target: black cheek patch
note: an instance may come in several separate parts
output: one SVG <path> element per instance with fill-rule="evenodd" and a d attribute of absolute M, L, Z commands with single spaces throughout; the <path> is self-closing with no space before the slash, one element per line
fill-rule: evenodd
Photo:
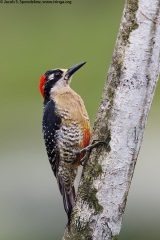
<path fill-rule="evenodd" d="M 58 69 L 56 70 L 51 70 L 46 72 L 45 74 L 46 78 L 46 82 L 44 88 L 44 94 L 45 102 L 49 100 L 50 91 L 52 87 L 56 84 L 56 82 L 62 78 L 63 71 L 62 71 Z M 49 81 L 49 76 L 51 75 L 54 74 L 54 78 L 50 80 Z"/>

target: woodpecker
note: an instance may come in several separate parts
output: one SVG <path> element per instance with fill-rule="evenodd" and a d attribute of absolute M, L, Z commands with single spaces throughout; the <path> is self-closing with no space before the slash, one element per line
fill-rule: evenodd
<path fill-rule="evenodd" d="M 57 180 L 58 186 L 63 199 L 64 208 L 67 214 L 68 218 L 68 226 L 70 223 L 70 219 L 72 211 L 75 201 L 75 193 L 74 182 L 81 160 L 84 156 L 83 148 L 84 150 L 89 144 L 91 135 L 91 131 L 89 118 L 83 101 L 79 95 L 74 91 L 70 87 L 71 79 L 74 73 L 83 66 L 87 62 L 83 62 L 67 69 L 59 69 L 59 68 L 47 71 L 40 79 L 39 85 L 39 89 L 44 101 L 42 128 L 46 149 L 48 157 L 50 163 L 54 174 Z"/>

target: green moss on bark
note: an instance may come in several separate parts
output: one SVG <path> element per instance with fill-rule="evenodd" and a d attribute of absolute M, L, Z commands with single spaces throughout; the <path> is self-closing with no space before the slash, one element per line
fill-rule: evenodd
<path fill-rule="evenodd" d="M 81 197 L 82 201 L 86 202 L 92 210 L 93 208 L 95 212 L 95 214 L 100 212 L 104 209 L 103 208 L 98 202 L 98 200 L 96 196 L 97 190 L 98 189 L 94 188 L 93 183 L 94 179 L 96 179 L 101 173 L 102 175 L 102 169 L 101 165 L 98 164 L 98 162 L 94 163 L 96 164 L 91 163 L 88 167 L 87 173 L 86 173 L 82 183 L 80 187 L 79 188 L 79 193 Z"/>
<path fill-rule="evenodd" d="M 125 19 L 126 17 L 125 21 L 126 20 L 125 24 L 122 28 L 122 38 L 124 42 L 128 42 L 129 44 L 129 39 L 130 33 L 134 30 L 138 28 L 137 20 L 136 17 L 136 13 L 138 9 L 138 1 L 133 0 L 129 0 L 128 2 L 127 0 L 126 8 L 126 12 Z"/>
<path fill-rule="evenodd" d="M 88 224 L 87 223 L 83 229 L 76 230 L 78 229 L 76 229 L 74 230 L 74 234 L 71 238 L 70 240 L 92 240 L 92 231 Z"/>
<path fill-rule="evenodd" d="M 83 177 L 83 180 L 78 190 L 78 195 L 80 195 L 80 199 L 87 204 L 89 208 L 92 209 L 95 215 L 103 211 L 103 207 L 100 205 L 96 196 L 97 190 L 93 185 L 93 181 L 102 173 L 102 167 L 98 163 L 92 164 L 94 163 L 89 164 L 88 169 L 87 167 L 87 172 L 85 172 L 85 177 Z M 75 207 L 74 212 L 74 213 L 72 217 L 71 228 L 70 236 L 69 240 L 92 240 L 92 230 L 88 222 L 82 221 L 84 220 L 79 219 L 79 214 L 77 214 L 77 210 Z M 64 239 L 67 240 L 69 239 Z"/>

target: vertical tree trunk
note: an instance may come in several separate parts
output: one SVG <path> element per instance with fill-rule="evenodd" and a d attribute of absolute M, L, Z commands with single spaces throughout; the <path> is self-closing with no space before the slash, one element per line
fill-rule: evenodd
<path fill-rule="evenodd" d="M 97 116 L 94 126 L 93 135 L 93 139 L 97 139 L 105 141 L 109 144 L 108 147 L 102 146 L 92 151 L 90 158 L 84 168 L 77 195 L 77 199 L 72 218 L 70 229 L 66 229 L 63 240 L 110 240 L 119 234 L 121 228 L 122 218 L 125 208 L 128 193 L 137 158 L 139 152 L 148 115 L 158 78 L 160 57 L 160 0 L 127 0 L 125 6 L 121 23 L 118 37 L 111 64 Z"/>

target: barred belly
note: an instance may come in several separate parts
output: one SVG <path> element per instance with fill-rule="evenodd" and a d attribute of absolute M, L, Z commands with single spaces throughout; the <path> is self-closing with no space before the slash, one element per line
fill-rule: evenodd
<path fill-rule="evenodd" d="M 80 143 L 82 142 L 83 138 L 83 133 L 82 131 L 76 122 L 75 122 L 70 126 L 61 126 L 60 131 L 59 129 L 57 133 L 58 137 L 58 143 L 60 158 L 59 166 L 58 175 L 61 176 L 68 192 L 70 192 L 72 188 L 77 172 L 77 166 L 76 161 L 78 161 L 77 154 L 80 150 Z"/>
<path fill-rule="evenodd" d="M 83 133 L 81 128 L 77 126 L 79 125 L 78 124 L 74 122 L 71 126 L 61 126 L 60 130 L 58 132 L 58 143 L 60 156 L 60 160 L 65 162 L 68 163 L 73 163 L 76 159 L 77 153 L 80 149 L 80 143 L 82 142 L 83 138 Z"/>

